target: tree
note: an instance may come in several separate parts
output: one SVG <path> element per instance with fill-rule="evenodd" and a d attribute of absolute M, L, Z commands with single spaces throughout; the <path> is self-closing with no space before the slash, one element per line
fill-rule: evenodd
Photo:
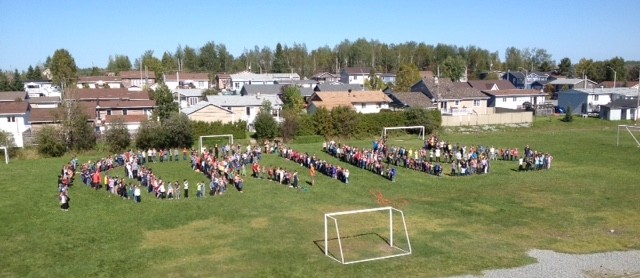
<path fill-rule="evenodd" d="M 24 85 L 22 81 L 22 78 L 20 74 L 16 68 L 13 75 L 13 80 L 11 86 L 12 90 L 15 91 L 23 91 L 24 89 Z"/>
<path fill-rule="evenodd" d="M 305 102 L 304 104 L 304 99 L 298 87 L 292 86 L 284 86 L 282 89 L 282 98 L 284 107 L 283 108 L 287 110 L 291 110 L 296 113 L 300 113 L 304 108 Z"/>
<path fill-rule="evenodd" d="M 321 107 L 312 115 L 312 120 L 316 134 L 321 135 L 326 137 L 335 135 L 333 128 L 333 124 L 330 111 L 323 107 Z"/>
<path fill-rule="evenodd" d="M 166 72 L 170 72 L 177 71 L 178 67 L 177 62 L 172 55 L 168 52 L 164 52 L 161 62 L 163 70 Z"/>
<path fill-rule="evenodd" d="M 412 64 L 404 64 L 400 66 L 396 75 L 396 83 L 394 91 L 401 92 L 406 92 L 410 91 L 411 86 L 415 85 L 420 79 L 420 75 L 418 70 L 416 66 Z"/>
<path fill-rule="evenodd" d="M 274 73 L 284 73 L 289 71 L 289 69 L 288 65 L 282 45 L 279 42 L 276 46 L 276 47 L 274 55 L 273 68 L 272 68 Z"/>
<path fill-rule="evenodd" d="M 153 94 L 153 98 L 156 102 L 156 107 L 153 113 L 154 118 L 158 118 L 161 122 L 168 118 L 173 113 L 178 112 L 178 103 L 175 102 L 171 91 L 165 84 L 161 84 L 156 89 Z"/>
<path fill-rule="evenodd" d="M 132 65 L 130 60 L 128 56 L 116 54 L 115 56 L 109 56 L 109 59 L 107 67 L 107 71 L 113 72 L 118 75 L 121 71 L 128 71 L 132 69 Z"/>
<path fill-rule="evenodd" d="M 184 48 L 183 69 L 184 71 L 189 72 L 194 72 L 198 71 L 198 65 L 199 63 L 198 59 L 198 55 L 195 49 L 190 47 L 187 44 Z"/>
<path fill-rule="evenodd" d="M 256 116 L 255 120 L 254 125 L 256 132 L 256 137 L 259 139 L 272 139 L 276 137 L 278 133 L 278 124 L 271 114 L 272 107 L 269 101 L 265 100 L 260 111 Z"/>
<path fill-rule="evenodd" d="M 12 134 L 8 132 L 1 130 L 0 131 L 0 146 L 3 146 L 9 148 L 7 149 L 11 149 L 15 147 L 15 141 Z"/>
<path fill-rule="evenodd" d="M 561 75 L 565 75 L 565 76 L 570 74 L 572 65 L 571 62 L 570 58 L 566 57 L 561 60 L 559 65 L 558 66 L 558 73 Z"/>
<path fill-rule="evenodd" d="M 451 81 L 456 82 L 460 80 L 464 76 L 465 70 L 465 62 L 462 57 L 458 56 L 452 57 L 454 56 L 448 56 L 442 63 L 442 68 L 444 76 L 449 77 Z"/>
<path fill-rule="evenodd" d="M 131 141 L 129 132 L 127 127 L 122 119 L 118 119 L 111 123 L 105 134 L 106 142 L 109 148 L 108 148 L 111 153 L 120 153 L 126 150 L 130 145 Z"/>
<path fill-rule="evenodd" d="M 45 126 L 38 132 L 36 136 L 37 148 L 39 153 L 53 157 L 59 157 L 65 154 L 66 148 L 64 142 L 64 137 L 58 128 L 51 126 Z"/>
<path fill-rule="evenodd" d="M 152 148 L 156 148 L 160 147 L 157 143 L 159 138 L 158 134 L 160 133 L 160 127 L 158 122 L 154 121 L 144 121 L 140 126 L 137 131 L 135 140 L 136 148 L 146 150 Z"/>
<path fill-rule="evenodd" d="M 506 49 L 505 60 L 505 66 L 507 70 L 518 70 L 519 67 L 525 67 L 523 55 L 522 51 L 514 47 L 509 47 Z"/>
<path fill-rule="evenodd" d="M 572 122 L 573 120 L 573 114 L 572 107 L 569 105 L 567 108 L 565 115 L 562 119 L 563 122 Z"/>
<path fill-rule="evenodd" d="M 77 78 L 77 67 L 74 59 L 69 52 L 65 49 L 57 49 L 54 53 L 51 59 L 50 64 L 50 68 L 52 76 L 52 82 L 56 85 L 60 86 L 63 90 L 64 95 L 64 90 L 68 88 L 76 82 Z"/>
<path fill-rule="evenodd" d="M 424 131 L 429 134 L 441 127 L 442 117 L 439 109 L 430 109 L 430 110 L 419 108 L 411 108 L 406 111 L 406 124 L 410 126 L 424 126 L 426 130 Z"/>
<path fill-rule="evenodd" d="M 219 93 L 220 92 L 216 89 L 214 88 L 210 88 L 203 91 L 202 92 L 201 96 L 205 99 L 206 99 L 206 96 L 211 95 L 218 95 Z"/>
<path fill-rule="evenodd" d="M 282 125 L 282 136 L 284 141 L 287 142 L 295 138 L 296 134 L 298 134 L 300 118 L 300 114 L 294 110 L 290 109 L 283 110 L 283 115 L 284 121 Z"/>
<path fill-rule="evenodd" d="M 66 135 L 65 141 L 67 150 L 72 150 L 83 151 L 93 149 L 96 144 L 96 136 L 93 125 L 88 122 L 90 117 L 85 111 L 83 107 L 76 101 L 66 101 L 62 107 L 63 111 L 62 111 L 64 119 L 62 123 L 63 129 Z"/>
<path fill-rule="evenodd" d="M 380 91 L 386 88 L 387 85 L 384 82 L 376 73 L 375 69 L 373 67 L 368 77 L 369 78 L 364 81 L 364 85 L 366 89 Z"/>
<path fill-rule="evenodd" d="M 339 106 L 331 109 L 331 115 L 333 126 L 333 130 L 335 131 L 335 135 L 346 137 L 351 137 L 355 135 L 357 130 L 358 122 L 358 116 L 357 112 L 350 107 L 344 106 Z"/>
<path fill-rule="evenodd" d="M 161 128 L 165 131 L 161 134 L 165 134 L 168 138 L 167 137 L 166 141 L 169 147 L 189 148 L 193 145 L 194 141 L 193 134 L 193 127 L 191 122 L 185 114 L 174 113 L 162 123 Z"/>

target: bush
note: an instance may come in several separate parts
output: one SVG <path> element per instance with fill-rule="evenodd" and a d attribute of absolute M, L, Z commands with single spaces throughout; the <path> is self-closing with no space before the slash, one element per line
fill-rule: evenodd
<path fill-rule="evenodd" d="M 45 126 L 38 132 L 36 137 L 36 141 L 38 145 L 38 152 L 45 155 L 53 157 L 59 157 L 65 154 L 66 148 L 64 143 L 65 139 L 62 133 L 57 128 L 49 126 Z"/>
<path fill-rule="evenodd" d="M 109 152 L 114 153 L 120 153 L 125 150 L 130 146 L 131 142 L 130 135 L 128 130 L 125 124 L 121 121 L 114 122 L 109 128 L 106 132 L 105 137 Z"/>
<path fill-rule="evenodd" d="M 562 119 L 563 122 L 571 122 L 573 121 L 572 108 L 573 107 L 569 106 L 568 105 L 567 110 L 563 118 Z"/>

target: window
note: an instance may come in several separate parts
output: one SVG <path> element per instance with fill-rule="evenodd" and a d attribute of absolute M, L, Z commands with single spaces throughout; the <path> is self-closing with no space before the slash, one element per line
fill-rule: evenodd
<path fill-rule="evenodd" d="M 599 95 L 594 95 L 594 101 L 598 101 L 599 99 Z"/>
<path fill-rule="evenodd" d="M 15 116 L 8 116 L 7 119 L 8 122 L 16 122 L 16 120 Z"/>
<path fill-rule="evenodd" d="M 383 103 L 376 103 L 376 108 L 379 108 L 377 109 L 381 108 L 382 104 Z"/>
<path fill-rule="evenodd" d="M 461 101 L 456 100 L 455 103 L 456 106 L 459 106 L 460 102 Z"/>
<path fill-rule="evenodd" d="M 251 108 L 250 107 L 246 107 L 246 115 L 249 116 L 250 116 L 251 112 L 250 114 L 251 111 Z"/>
<path fill-rule="evenodd" d="M 122 111 L 122 115 L 128 115 L 128 113 L 127 109 L 123 109 Z"/>
<path fill-rule="evenodd" d="M 517 100 L 517 97 L 513 97 L 512 100 L 514 102 L 518 101 Z"/>
<path fill-rule="evenodd" d="M 474 100 L 473 104 L 475 108 L 476 107 L 479 107 L 480 105 L 480 100 Z"/>
<path fill-rule="evenodd" d="M 109 108 L 107 111 L 107 115 L 112 115 L 112 112 Z"/>
<path fill-rule="evenodd" d="M 507 102 L 507 98 L 505 97 L 503 97 L 502 100 L 503 102 Z"/>
<path fill-rule="evenodd" d="M 204 88 L 204 81 L 198 81 L 198 87 L 200 88 Z"/>
<path fill-rule="evenodd" d="M 361 108 L 365 109 L 366 107 L 366 103 L 362 103 L 361 106 Z"/>

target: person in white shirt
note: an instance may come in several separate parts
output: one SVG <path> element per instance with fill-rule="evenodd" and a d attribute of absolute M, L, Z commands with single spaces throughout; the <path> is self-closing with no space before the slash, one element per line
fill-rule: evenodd
<path fill-rule="evenodd" d="M 140 203 L 141 201 L 141 192 L 140 187 L 138 184 L 136 187 L 135 185 L 134 192 L 134 200 L 136 203 Z"/>

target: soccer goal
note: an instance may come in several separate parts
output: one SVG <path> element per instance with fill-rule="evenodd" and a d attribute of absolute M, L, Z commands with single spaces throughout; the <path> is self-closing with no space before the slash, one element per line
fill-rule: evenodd
<path fill-rule="evenodd" d="M 9 163 L 9 159 L 7 147 L 1 146 L 0 145 L 0 150 L 4 150 L 5 164 L 8 164 Z"/>
<path fill-rule="evenodd" d="M 419 131 L 419 136 L 424 142 L 425 136 L 425 127 L 423 126 L 399 126 L 395 127 L 383 127 L 383 129 L 382 134 L 383 138 L 387 136 L 387 132 L 390 130 L 413 130 L 418 129 Z"/>
<path fill-rule="evenodd" d="M 221 135 L 210 135 L 200 136 L 199 139 L 199 149 L 202 154 L 207 147 L 208 146 L 204 145 L 203 146 L 204 140 L 204 139 L 211 138 L 217 138 L 208 140 L 210 145 L 208 147 L 214 147 L 212 146 L 218 143 L 216 142 L 220 142 L 221 146 L 227 143 L 231 145 L 233 144 L 233 135 L 231 134 L 223 134 Z"/>
<path fill-rule="evenodd" d="M 616 146 L 620 146 L 620 134 L 622 130 L 624 134 L 625 129 L 628 132 L 635 142 L 638 147 L 640 147 L 640 142 L 636 136 L 636 135 L 640 135 L 640 126 L 624 125 L 618 125 L 617 136 L 617 142 Z"/>
<path fill-rule="evenodd" d="M 410 255 L 412 251 L 404 215 L 402 211 L 391 207 L 378 208 L 327 213 L 324 216 L 324 249 L 325 255 L 342 264 L 350 264 L 383 259 L 401 256 Z"/>

